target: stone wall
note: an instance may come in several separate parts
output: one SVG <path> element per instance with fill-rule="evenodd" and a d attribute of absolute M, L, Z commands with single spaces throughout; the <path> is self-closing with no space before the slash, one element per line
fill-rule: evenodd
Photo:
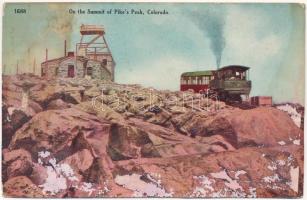
<path fill-rule="evenodd" d="M 113 59 L 111 54 L 109 53 L 103 53 L 105 54 L 97 55 L 96 58 L 92 55 L 89 56 L 90 59 L 93 60 L 97 59 L 99 61 L 103 63 L 104 63 L 104 60 L 106 60 L 105 66 L 109 71 L 110 73 L 111 71 L 111 80 L 114 81 L 114 71 L 115 63 Z"/>
<path fill-rule="evenodd" d="M 55 69 L 58 65 L 58 63 L 56 62 L 52 62 L 50 63 L 46 64 L 48 63 L 46 63 L 42 65 L 42 69 L 44 72 L 44 76 L 42 76 L 46 78 L 49 79 L 55 76 Z"/>
<path fill-rule="evenodd" d="M 77 60 L 77 64 L 75 67 L 75 61 L 74 57 L 72 57 L 63 61 L 59 64 L 58 75 L 58 77 L 65 78 L 69 77 L 68 76 L 68 67 L 69 65 L 73 65 L 74 67 L 74 77 L 76 77 L 80 78 L 84 77 L 84 62 Z"/>
<path fill-rule="evenodd" d="M 87 72 L 89 71 L 93 72 L 91 74 L 91 78 L 96 79 L 111 80 L 112 77 L 111 76 L 110 72 L 109 72 L 103 67 L 99 61 L 91 60 L 90 59 L 87 63 Z M 90 67 L 91 69 L 91 70 L 89 69 Z"/>
<path fill-rule="evenodd" d="M 77 65 L 75 62 L 75 57 L 69 57 L 61 61 L 56 61 L 42 64 L 42 69 L 44 70 L 46 79 L 47 78 L 51 78 L 55 77 L 66 78 L 68 77 L 68 66 L 73 64 L 74 68 L 74 77 L 83 78 L 88 72 L 89 69 L 91 78 L 95 79 L 110 80 L 114 81 L 114 65 L 115 65 L 112 59 L 111 55 L 104 55 L 106 56 L 102 58 L 107 60 L 106 64 L 104 67 L 102 62 L 95 60 L 89 59 L 91 60 L 79 59 L 77 61 Z"/>

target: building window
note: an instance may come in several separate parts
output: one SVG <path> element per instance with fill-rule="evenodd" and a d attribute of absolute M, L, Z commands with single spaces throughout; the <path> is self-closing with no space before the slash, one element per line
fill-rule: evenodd
<path fill-rule="evenodd" d="M 107 59 L 103 59 L 102 62 L 103 65 L 107 65 Z"/>
<path fill-rule="evenodd" d="M 45 72 L 43 66 L 41 69 L 41 76 L 45 76 Z"/>
<path fill-rule="evenodd" d="M 88 67 L 87 70 L 86 74 L 89 76 L 92 76 L 92 67 Z"/>
<path fill-rule="evenodd" d="M 59 68 L 57 66 L 55 69 L 55 76 L 58 76 L 58 72 Z"/>

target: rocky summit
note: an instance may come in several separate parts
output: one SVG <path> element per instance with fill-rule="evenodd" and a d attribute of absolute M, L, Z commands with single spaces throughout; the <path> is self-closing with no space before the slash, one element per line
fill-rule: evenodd
<path fill-rule="evenodd" d="M 160 91 L 153 88 L 145 88 L 139 85 L 126 85 L 98 80 L 76 79 L 65 79 L 45 80 L 29 74 L 12 76 L 3 76 L 2 131 L 2 178 L 4 195 L 8 197 L 189 197 L 301 197 L 303 190 L 303 132 L 299 122 L 282 107 L 261 107 L 245 110 L 227 105 L 223 102 L 191 92 Z"/>

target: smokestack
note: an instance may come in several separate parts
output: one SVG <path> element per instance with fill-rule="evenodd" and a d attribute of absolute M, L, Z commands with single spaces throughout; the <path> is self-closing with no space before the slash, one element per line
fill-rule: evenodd
<path fill-rule="evenodd" d="M 66 55 L 66 39 L 64 42 L 64 58 Z"/>
<path fill-rule="evenodd" d="M 46 55 L 45 59 L 47 62 L 48 58 L 48 49 L 46 47 Z"/>

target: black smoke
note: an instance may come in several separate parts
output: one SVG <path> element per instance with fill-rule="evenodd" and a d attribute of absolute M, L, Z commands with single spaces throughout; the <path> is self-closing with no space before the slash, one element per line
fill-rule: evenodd
<path fill-rule="evenodd" d="M 217 67 L 220 67 L 221 59 L 222 59 L 222 55 L 225 45 L 224 29 L 225 23 L 225 14 L 223 11 L 224 9 L 219 10 L 207 9 L 205 10 L 199 10 L 196 12 L 191 12 L 190 15 L 193 21 L 203 33 L 205 37 L 208 37 L 210 41 L 210 47 L 216 59 L 216 63 Z"/>

